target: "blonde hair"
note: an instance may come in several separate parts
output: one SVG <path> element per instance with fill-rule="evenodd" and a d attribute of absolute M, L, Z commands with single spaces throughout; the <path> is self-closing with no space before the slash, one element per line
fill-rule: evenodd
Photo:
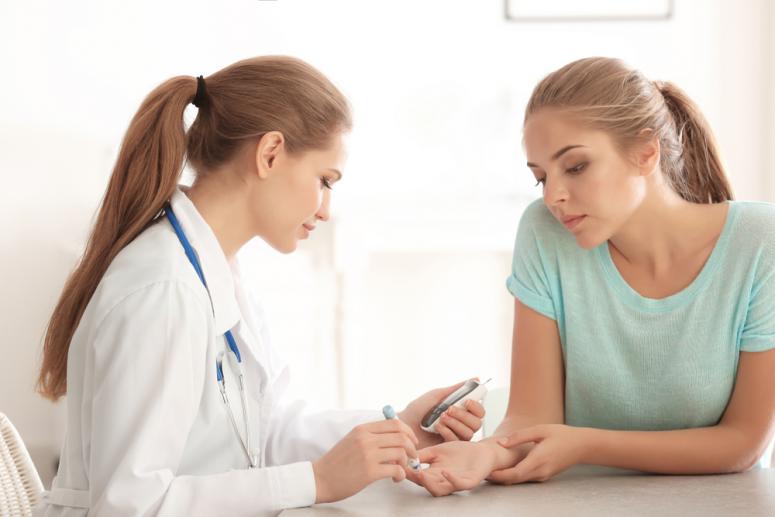
<path fill-rule="evenodd" d="M 205 78 L 206 93 L 196 118 L 187 132 L 184 127 L 183 112 L 197 93 L 197 79 L 191 76 L 174 77 L 161 84 L 145 98 L 126 131 L 110 180 L 82 258 L 68 278 L 49 322 L 44 340 L 43 359 L 38 381 L 38 392 L 54 401 L 66 393 L 67 357 L 71 339 L 88 303 L 110 263 L 119 252 L 155 220 L 176 189 L 186 158 L 199 175 L 209 173 L 233 158 L 240 147 L 270 131 L 280 131 L 284 136 L 288 153 L 325 148 L 338 133 L 351 129 L 350 107 L 342 93 L 321 73 L 301 60 L 283 56 L 263 56 L 239 61 Z"/>
<path fill-rule="evenodd" d="M 697 106 L 683 91 L 672 83 L 650 81 L 641 73 L 628 67 L 619 59 L 592 57 L 574 61 L 549 74 L 535 87 L 527 106 L 525 120 L 542 108 L 557 108 L 570 113 L 589 126 L 609 133 L 621 151 L 626 151 L 645 138 L 657 137 L 660 145 L 660 167 L 672 187 L 682 198 L 694 203 L 716 203 L 733 199 L 733 194 L 722 165 L 714 136 L 706 120 Z"/>

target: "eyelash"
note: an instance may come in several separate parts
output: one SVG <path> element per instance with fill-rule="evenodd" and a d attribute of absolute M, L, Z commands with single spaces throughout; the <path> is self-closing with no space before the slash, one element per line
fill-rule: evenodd
<path fill-rule="evenodd" d="M 326 178 L 321 178 L 321 183 L 323 187 L 328 189 L 330 190 L 332 189 L 332 185 L 328 179 Z"/>
<path fill-rule="evenodd" d="M 589 162 L 581 162 L 573 167 L 566 169 L 566 173 L 573 175 L 577 175 L 581 173 L 585 169 Z M 542 178 L 538 179 L 535 185 L 536 186 L 545 184 L 546 178 Z"/>

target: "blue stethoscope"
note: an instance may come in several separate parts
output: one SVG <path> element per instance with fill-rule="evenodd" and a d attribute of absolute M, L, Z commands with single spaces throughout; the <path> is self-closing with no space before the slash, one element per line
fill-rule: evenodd
<path fill-rule="evenodd" d="M 252 453 L 250 437 L 251 424 L 247 401 L 245 386 L 245 378 L 240 351 L 231 331 L 227 330 L 224 335 L 227 345 L 227 350 L 221 351 L 216 355 L 216 374 L 218 386 L 225 406 L 236 435 L 248 460 L 250 468 L 257 468 L 257 457 Z M 243 419 L 245 426 L 245 439 L 241 436 L 227 395 L 223 370 L 223 356 L 226 355 L 233 371 L 238 372 L 239 386 L 242 407 Z M 200 280 L 209 294 L 209 290 L 196 253 L 187 238 L 181 226 L 170 205 L 166 205 L 165 214 L 172 226 L 190 262 L 193 266 Z"/>

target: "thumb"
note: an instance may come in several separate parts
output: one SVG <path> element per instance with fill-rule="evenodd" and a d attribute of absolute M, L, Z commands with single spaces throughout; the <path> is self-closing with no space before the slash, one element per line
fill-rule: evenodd
<path fill-rule="evenodd" d="M 437 454 L 433 447 L 422 449 L 418 451 L 418 460 L 422 463 L 432 463 L 436 460 Z"/>
<path fill-rule="evenodd" d="M 546 437 L 544 429 L 540 426 L 531 427 L 519 430 L 506 437 L 499 438 L 497 441 L 503 448 L 511 448 L 525 443 L 534 442 L 538 442 L 542 440 Z"/>
<path fill-rule="evenodd" d="M 445 398 L 453 392 L 463 386 L 466 381 L 462 381 L 453 385 L 441 388 L 435 390 L 437 395 L 441 398 Z"/>
<path fill-rule="evenodd" d="M 435 390 L 444 397 L 445 397 L 464 385 L 468 380 L 475 380 L 476 382 L 480 382 L 479 376 L 475 376 L 465 381 L 462 381 L 450 386 L 444 388 L 440 388 Z"/>
<path fill-rule="evenodd" d="M 469 490 L 477 486 L 480 482 L 480 481 L 467 476 L 463 476 L 443 469 L 442 474 L 452 485 L 456 490 Z"/>

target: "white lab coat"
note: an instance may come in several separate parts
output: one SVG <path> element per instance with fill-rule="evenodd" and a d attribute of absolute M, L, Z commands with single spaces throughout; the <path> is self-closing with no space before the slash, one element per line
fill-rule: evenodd
<path fill-rule="evenodd" d="M 263 317 L 241 287 L 237 264 L 228 262 L 213 232 L 184 193 L 178 189 L 170 202 L 201 263 L 210 293 L 202 285 L 167 219 L 162 217 L 119 253 L 107 270 L 89 304 L 72 339 L 68 357 L 67 429 L 57 476 L 36 515 L 55 516 L 215 516 L 274 515 L 283 509 L 314 504 L 316 493 L 311 464 L 356 425 L 382 418 L 378 411 L 351 412 L 333 411 L 311 413 L 302 402 L 285 403 L 282 399 L 290 374 L 270 345 Z M 261 468 L 247 469 L 248 463 L 229 419 L 216 382 L 216 354 L 226 347 L 223 333 L 231 328 L 243 358 L 252 424 L 251 441 Z M 226 360 L 223 367 L 232 408 L 240 431 L 244 429 L 238 386 Z"/>

